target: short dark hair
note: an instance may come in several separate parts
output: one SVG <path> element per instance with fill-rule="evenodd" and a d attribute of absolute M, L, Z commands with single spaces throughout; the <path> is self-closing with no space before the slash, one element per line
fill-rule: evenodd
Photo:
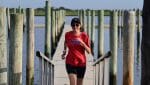
<path fill-rule="evenodd" d="M 74 23 L 81 24 L 81 22 L 79 18 L 73 18 L 71 21 L 71 27 Z"/>

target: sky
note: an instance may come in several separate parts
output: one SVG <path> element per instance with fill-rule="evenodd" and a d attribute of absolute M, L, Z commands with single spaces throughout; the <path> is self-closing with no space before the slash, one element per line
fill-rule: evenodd
<path fill-rule="evenodd" d="M 53 7 L 57 8 L 59 7 L 63 7 L 71 9 L 132 9 L 137 8 L 142 9 L 143 5 L 143 0 L 48 0 L 50 1 L 50 5 Z M 37 8 L 44 7 L 45 5 L 45 1 L 47 0 L 0 0 L 0 7 L 8 7 L 12 8 L 13 7 L 15 8 L 19 6 L 19 5 L 23 8 Z"/>

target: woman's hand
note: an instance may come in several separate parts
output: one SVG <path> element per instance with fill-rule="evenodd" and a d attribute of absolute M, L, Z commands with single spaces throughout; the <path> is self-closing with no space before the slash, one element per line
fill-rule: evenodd
<path fill-rule="evenodd" d="M 77 39 L 80 41 L 80 45 L 84 47 L 88 54 L 89 53 L 90 55 L 91 51 L 90 47 L 88 47 L 85 43 L 85 41 L 84 43 L 81 39 Z"/>
<path fill-rule="evenodd" d="M 80 38 L 76 40 L 80 41 L 79 42 L 81 46 L 85 47 L 85 42 L 84 44 L 83 40 L 80 39 Z"/>
<path fill-rule="evenodd" d="M 64 50 L 62 55 L 61 56 L 62 59 L 65 59 L 66 51 L 67 50 Z"/>

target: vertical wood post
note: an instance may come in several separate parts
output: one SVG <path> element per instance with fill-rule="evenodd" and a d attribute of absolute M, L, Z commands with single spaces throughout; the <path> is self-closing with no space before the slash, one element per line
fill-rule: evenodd
<path fill-rule="evenodd" d="M 98 13 L 98 58 L 102 56 L 104 52 L 104 10 L 99 10 Z"/>
<path fill-rule="evenodd" d="M 10 9 L 8 8 L 6 9 L 7 13 L 6 11 L 7 15 L 6 13 L 7 17 L 7 27 L 9 31 L 10 29 Z"/>
<path fill-rule="evenodd" d="M 121 10 L 121 43 L 123 43 L 123 36 L 124 24 L 124 10 Z"/>
<path fill-rule="evenodd" d="M 11 31 L 10 29 L 11 33 L 10 45 L 9 60 L 10 69 L 9 72 L 10 72 L 9 77 L 10 78 L 9 81 L 9 85 L 22 85 L 22 51 L 23 35 L 23 15 L 21 14 L 11 14 L 10 18 L 11 22 L 10 23 L 11 27 Z"/>
<path fill-rule="evenodd" d="M 140 40 L 141 42 L 140 38 L 140 34 L 141 24 L 140 20 L 141 14 L 139 8 L 137 11 L 137 63 L 141 62 L 140 61 Z"/>
<path fill-rule="evenodd" d="M 104 52 L 104 45 L 103 47 L 104 43 L 104 11 L 103 10 L 99 10 L 98 13 L 98 58 L 102 56 Z M 104 76 L 103 71 L 104 73 L 104 61 L 102 61 L 101 63 L 100 61 L 99 70 L 99 74 L 96 75 L 99 75 L 99 83 L 98 81 L 99 84 L 97 85 L 103 85 L 104 83 L 104 79 L 103 81 Z"/>
<path fill-rule="evenodd" d="M 135 12 L 133 11 L 125 11 L 124 18 L 124 30 L 123 37 L 124 35 L 123 40 L 123 85 L 134 85 L 134 76 L 133 78 L 134 74 L 134 38 L 135 22 Z"/>
<path fill-rule="evenodd" d="M 6 8 L 0 8 L 0 85 L 7 85 L 8 84 L 7 81 L 7 70 L 8 72 L 7 63 L 7 33 L 6 22 L 5 24 L 6 20 Z"/>
<path fill-rule="evenodd" d="M 121 10 L 119 10 L 118 13 L 118 47 L 120 47 L 120 46 L 121 42 L 120 44 L 121 36 Z"/>
<path fill-rule="evenodd" d="M 26 70 L 27 74 L 26 72 L 27 77 L 26 75 L 27 80 L 26 78 L 27 84 L 28 85 L 33 85 L 34 83 L 34 9 L 28 8 L 27 9 L 27 15 L 26 13 L 27 17 L 27 65 Z"/>
<path fill-rule="evenodd" d="M 90 17 L 91 15 L 90 10 L 87 10 L 87 33 L 89 36 L 91 40 L 90 32 L 91 34 L 91 26 Z"/>
<path fill-rule="evenodd" d="M 82 25 L 85 30 L 86 27 L 85 20 L 86 14 L 85 10 L 82 10 Z"/>
<path fill-rule="evenodd" d="M 91 10 L 91 39 L 94 43 L 95 31 L 95 10 Z"/>
<path fill-rule="evenodd" d="M 82 18 L 83 20 L 82 11 L 83 10 L 79 10 L 79 18 L 81 22 L 81 25 L 83 25 Z"/>
<path fill-rule="evenodd" d="M 116 11 L 112 11 L 110 17 L 111 15 L 110 22 L 110 49 L 112 52 L 112 54 L 110 60 L 110 85 L 116 85 L 117 83 L 116 79 L 117 81 L 117 56 L 118 42 L 118 12 Z"/>
<path fill-rule="evenodd" d="M 57 35 L 58 29 L 58 8 L 55 12 L 55 48 L 53 49 L 56 49 L 56 44 L 58 39 L 57 38 L 58 33 Z"/>
<path fill-rule="evenodd" d="M 56 10 L 52 9 L 52 19 L 51 24 L 52 22 L 52 27 L 51 32 L 52 30 L 52 36 L 51 34 L 52 38 L 51 36 L 52 40 L 52 55 L 54 53 L 55 43 L 56 39 L 55 41 L 56 37 L 55 39 L 55 21 L 56 23 L 55 18 L 55 11 Z"/>
<path fill-rule="evenodd" d="M 49 1 L 46 1 L 46 9 L 45 7 L 46 11 L 45 15 L 46 13 L 45 18 L 45 26 L 46 24 L 45 28 L 46 26 L 45 31 L 45 49 L 44 54 L 51 59 L 51 41 L 50 43 L 51 39 L 51 31 L 50 26 L 51 28 L 50 23 L 50 18 L 51 20 L 50 14 L 50 10 Z"/>

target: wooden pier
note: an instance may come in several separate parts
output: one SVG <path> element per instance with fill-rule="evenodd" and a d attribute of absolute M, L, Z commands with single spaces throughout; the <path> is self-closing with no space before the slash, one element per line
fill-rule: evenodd
<path fill-rule="evenodd" d="M 46 1 L 45 13 L 45 25 L 40 24 L 36 25 L 34 23 L 34 13 L 35 9 L 30 9 L 28 8 L 24 14 L 20 11 L 18 12 L 14 10 L 14 13 L 8 13 L 6 14 L 6 8 L 0 8 L 0 59 L 1 57 L 0 64 L 0 79 L 0 85 L 22 85 L 22 68 L 26 68 L 26 85 L 32 85 L 36 83 L 36 85 L 70 85 L 67 73 L 65 67 L 65 60 L 61 60 L 61 55 L 64 47 L 65 33 L 71 30 L 70 24 L 65 24 L 65 17 L 69 14 L 65 14 L 66 10 L 62 9 L 53 9 L 55 8 L 50 9 L 49 3 L 50 2 Z M 140 12 L 136 22 L 136 12 L 132 10 L 126 11 L 109 10 L 110 17 L 109 24 L 105 24 L 105 16 L 106 14 L 104 10 L 77 10 L 76 17 L 80 17 L 83 27 L 84 25 L 85 31 L 89 36 L 92 41 L 98 43 L 97 47 L 93 44 L 98 53 L 97 52 L 97 56 L 89 54 L 86 53 L 87 61 L 87 67 L 84 80 L 84 85 L 116 85 L 118 80 L 117 81 L 118 61 L 117 59 L 118 55 L 118 49 L 121 43 L 123 51 L 122 55 L 118 57 L 123 57 L 123 82 L 122 80 L 123 85 L 134 85 L 134 44 L 134 34 L 137 30 L 137 48 L 138 56 L 140 56 L 140 16 Z M 34 38 L 34 34 L 36 26 L 45 27 L 45 41 L 43 45 L 44 49 L 44 53 L 37 51 L 41 49 L 36 50 L 36 56 L 35 55 Z M 23 45 L 23 26 L 26 25 L 27 34 L 26 33 L 27 41 L 27 61 L 26 67 L 22 67 L 22 58 L 23 54 L 22 52 L 23 48 L 22 43 Z M 105 37 L 104 35 L 106 26 L 107 28 L 108 26 L 110 35 L 109 40 L 110 47 L 107 53 L 104 51 L 105 45 L 106 45 L 104 41 Z M 37 55 L 39 59 L 39 73 L 35 74 L 34 69 L 34 59 Z M 39 82 L 34 82 L 34 75 L 40 75 L 39 76 Z M 98 33 L 95 38 L 95 29 Z M 95 18 L 95 17 L 97 17 L 97 24 Z M 9 12 L 9 9 L 7 9 L 7 12 Z M 25 23 L 25 18 L 26 20 L 26 24 Z M 3 22 L 8 22 L 6 23 Z"/>

